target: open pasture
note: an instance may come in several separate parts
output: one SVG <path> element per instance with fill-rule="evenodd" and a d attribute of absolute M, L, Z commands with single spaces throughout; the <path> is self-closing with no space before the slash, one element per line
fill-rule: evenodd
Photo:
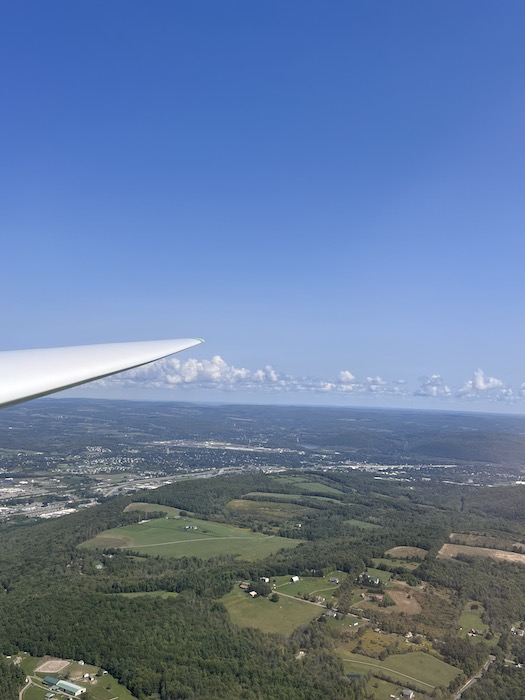
<path fill-rule="evenodd" d="M 242 496 L 242 500 L 265 500 L 271 502 L 274 500 L 281 500 L 284 502 L 300 502 L 304 497 L 325 503 L 338 503 L 335 499 L 324 496 L 305 494 L 296 494 L 267 492 L 250 492 Z"/>
<path fill-rule="evenodd" d="M 302 493 L 306 495 L 310 493 L 329 494 L 334 496 L 340 498 L 344 495 L 343 492 L 338 489 L 323 483 L 316 482 L 310 481 L 306 481 L 300 484 L 299 483 L 297 490 Z"/>
<path fill-rule="evenodd" d="M 486 557 L 501 561 L 507 561 L 513 563 L 517 563 L 525 565 L 525 554 L 521 554 L 502 550 L 464 545 L 458 545 L 445 543 L 440 549 L 437 556 L 441 558 L 456 558 L 459 554 L 463 554 L 471 556 Z"/>
<path fill-rule="evenodd" d="M 386 554 L 394 558 L 405 559 L 409 559 L 413 558 L 424 559 L 427 554 L 427 550 L 421 548 L 408 546 L 398 546 L 390 549 L 384 554 Z"/>
<path fill-rule="evenodd" d="M 178 508 L 152 503 L 135 502 L 137 503 L 130 503 L 124 510 L 125 512 L 136 511 L 147 513 L 159 512 L 163 512 L 167 513 L 168 517 L 175 518 L 180 518 L 180 509 Z"/>
<path fill-rule="evenodd" d="M 306 478 L 302 476 L 280 476 L 275 478 L 278 483 L 283 483 L 294 488 L 297 494 L 321 493 L 329 494 L 340 497 L 344 495 L 342 491 L 332 486 Z"/>
<path fill-rule="evenodd" d="M 242 627 L 255 627 L 265 632 L 289 635 L 298 626 L 309 622 L 323 613 L 323 609 L 319 606 L 306 602 L 280 595 L 277 603 L 271 602 L 268 598 L 260 597 L 253 599 L 245 592 L 236 586 L 233 590 L 221 599 L 228 611 L 233 622 Z"/>
<path fill-rule="evenodd" d="M 314 512 L 312 508 L 293 503 L 284 502 L 280 503 L 265 501 L 253 501 L 242 499 L 233 499 L 225 506 L 230 510 L 243 514 L 252 515 L 260 519 L 278 520 L 279 522 L 296 521 L 301 521 L 305 516 Z"/>
<path fill-rule="evenodd" d="M 385 571 L 379 569 L 373 568 L 367 568 L 366 572 L 370 578 L 377 578 L 383 584 L 388 582 L 392 576 L 391 572 Z"/>
<path fill-rule="evenodd" d="M 302 541 L 264 535 L 233 526 L 191 518 L 169 519 L 161 518 L 108 530 L 85 542 L 81 546 L 90 549 L 110 547 L 129 548 L 153 556 L 157 555 L 177 558 L 185 556 L 194 556 L 205 558 L 226 554 L 238 555 L 249 560 L 263 558 L 283 548 L 296 546 Z"/>
<path fill-rule="evenodd" d="M 346 673 L 363 673 L 378 671 L 388 676 L 392 682 L 402 685 L 408 682 L 419 687 L 420 691 L 430 693 L 436 686 L 443 685 L 447 686 L 460 672 L 458 669 L 424 652 L 414 652 L 398 655 L 392 655 L 383 661 L 362 655 L 348 652 L 338 649 L 339 653 L 343 661 Z"/>
<path fill-rule="evenodd" d="M 347 574 L 338 572 L 333 572 L 323 577 L 300 577 L 299 582 L 293 583 L 290 576 L 284 576 L 272 578 L 272 582 L 276 580 L 276 590 L 290 595 L 301 597 L 303 594 L 325 596 L 328 600 L 338 588 L 338 584 L 329 582 L 329 578 L 336 577 L 340 582 L 346 579 Z"/>
<path fill-rule="evenodd" d="M 484 611 L 484 607 L 478 601 L 468 601 L 465 606 L 459 620 L 460 630 L 458 636 L 463 637 L 468 637 L 468 633 L 473 629 L 486 633 L 489 628 L 482 620 L 481 617 Z"/>

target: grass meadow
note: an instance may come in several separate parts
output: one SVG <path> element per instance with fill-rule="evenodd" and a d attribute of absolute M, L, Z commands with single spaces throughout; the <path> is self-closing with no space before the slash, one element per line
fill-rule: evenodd
<path fill-rule="evenodd" d="M 333 593 L 338 588 L 338 584 L 328 582 L 330 577 L 334 577 L 338 578 L 340 582 L 346 578 L 347 574 L 335 571 L 323 577 L 300 577 L 299 582 L 293 583 L 290 576 L 282 576 L 272 578 L 272 583 L 275 579 L 277 585 L 276 590 L 287 594 L 300 597 L 304 594 L 311 595 L 318 595 L 323 596 L 329 599 Z"/>
<path fill-rule="evenodd" d="M 297 546 L 302 541 L 265 535 L 233 526 L 190 518 L 171 519 L 159 518 L 122 527 L 110 529 L 85 542 L 81 546 L 89 549 L 114 548 L 128 548 L 154 556 L 158 555 L 176 558 L 187 556 L 206 558 L 224 554 L 238 555 L 247 560 L 254 560 L 266 557 L 282 548 Z"/>
<path fill-rule="evenodd" d="M 417 685 L 422 692 L 430 693 L 434 687 L 441 685 L 447 686 L 460 672 L 458 669 L 424 652 L 413 652 L 405 654 L 390 656 L 384 661 L 358 654 L 351 653 L 343 650 L 339 650 L 346 673 L 362 673 L 378 671 L 388 676 L 393 683 L 402 685 L 408 681 L 412 684 Z"/>
<path fill-rule="evenodd" d="M 323 613 L 323 609 L 319 606 L 310 603 L 280 595 L 277 603 L 271 602 L 268 598 L 258 597 L 253 599 L 245 592 L 236 586 L 232 591 L 221 599 L 228 611 L 233 622 L 242 627 L 255 627 L 265 632 L 289 635 L 298 626 L 309 622 Z"/>

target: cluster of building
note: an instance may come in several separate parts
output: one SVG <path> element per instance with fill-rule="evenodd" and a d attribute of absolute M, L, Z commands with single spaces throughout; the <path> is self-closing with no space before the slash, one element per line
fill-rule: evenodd
<path fill-rule="evenodd" d="M 43 680 L 44 685 L 50 687 L 51 691 L 60 691 L 72 697 L 77 697 L 86 692 L 86 688 L 67 681 L 61 680 L 51 676 L 46 676 Z"/>

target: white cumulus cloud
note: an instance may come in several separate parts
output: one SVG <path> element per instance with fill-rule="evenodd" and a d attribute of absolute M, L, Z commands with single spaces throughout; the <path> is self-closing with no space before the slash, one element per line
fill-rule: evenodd
<path fill-rule="evenodd" d="M 450 388 L 445 383 L 444 379 L 438 374 L 434 374 L 429 377 L 423 377 L 419 379 L 421 383 L 418 389 L 413 394 L 417 396 L 438 397 L 446 397 L 451 396 L 452 393 Z"/>
<path fill-rule="evenodd" d="M 489 398 L 497 400 L 506 400 L 514 398 L 514 392 L 509 386 L 505 385 L 503 381 L 494 377 L 485 377 L 483 369 L 478 369 L 474 371 L 473 378 L 466 381 L 461 388 L 457 390 L 456 395 L 458 397 L 473 399 L 480 398 Z"/>
<path fill-rule="evenodd" d="M 514 390 L 500 379 L 486 375 L 480 368 L 473 372 L 473 376 L 458 387 L 450 387 L 439 373 L 419 378 L 419 386 L 409 387 L 404 379 L 389 381 L 378 375 L 360 379 L 348 369 L 340 370 L 334 378 L 293 376 L 279 372 L 269 364 L 257 369 L 250 369 L 229 364 L 218 354 L 209 359 L 198 360 L 194 358 L 182 359 L 171 357 L 119 375 L 101 380 L 95 384 L 106 387 L 119 386 L 162 389 L 166 390 L 215 389 L 225 391 L 257 391 L 286 393 L 290 392 L 301 393 L 388 397 L 417 397 L 455 400 L 484 400 L 513 402 L 525 398 L 525 382 Z"/>

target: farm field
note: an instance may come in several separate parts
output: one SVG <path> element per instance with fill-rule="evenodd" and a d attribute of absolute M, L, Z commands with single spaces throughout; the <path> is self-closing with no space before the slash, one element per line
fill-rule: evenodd
<path fill-rule="evenodd" d="M 120 548 L 129 548 L 153 556 L 158 555 L 177 558 L 185 556 L 193 556 L 208 558 L 221 554 L 239 555 L 248 560 L 263 558 L 283 548 L 296 546 L 302 541 L 284 538 L 268 536 L 232 526 L 192 518 L 168 519 L 162 518 L 108 530 L 85 542 L 79 546 L 91 549 L 111 547 Z M 185 527 L 197 528 L 186 530 Z"/>
<path fill-rule="evenodd" d="M 309 622 L 323 613 L 323 608 L 317 605 L 280 595 L 277 603 L 270 602 L 268 598 L 260 597 L 253 599 L 246 593 L 236 586 L 233 590 L 221 599 L 228 611 L 233 622 L 242 627 L 255 627 L 265 632 L 289 635 L 298 626 Z"/>
<path fill-rule="evenodd" d="M 525 554 L 521 554 L 507 551 L 488 548 L 465 545 L 458 545 L 445 543 L 440 549 L 437 556 L 441 558 L 455 558 L 460 554 L 464 554 L 472 556 L 485 557 L 492 558 L 501 561 L 507 561 L 513 563 L 517 563 L 525 565 Z"/>
<path fill-rule="evenodd" d="M 298 490 L 306 494 L 310 493 L 323 493 L 332 495 L 341 498 L 344 494 L 339 490 L 335 488 L 322 483 L 306 481 L 298 485 Z"/>
<path fill-rule="evenodd" d="M 178 508 L 162 505 L 154 503 L 147 503 L 137 502 L 135 503 L 130 503 L 124 510 L 124 512 L 136 511 L 148 513 L 157 512 L 163 512 L 167 513 L 169 517 L 176 518 L 180 518 L 180 509 Z"/>
<path fill-rule="evenodd" d="M 259 518 L 264 517 L 281 521 L 302 520 L 305 516 L 314 512 L 312 508 L 293 503 L 284 502 L 280 503 L 265 501 L 253 501 L 241 499 L 233 499 L 228 503 L 226 507 L 231 510 L 245 514 L 253 514 Z"/>
<path fill-rule="evenodd" d="M 404 654 L 390 656 L 384 661 L 362 655 L 339 650 L 346 673 L 364 673 L 375 670 L 389 676 L 391 681 L 402 685 L 407 682 L 418 686 L 420 691 L 429 693 L 437 686 L 442 685 L 446 686 L 460 673 L 459 669 L 423 652 L 412 652 Z"/>
<path fill-rule="evenodd" d="M 310 480 L 307 478 L 299 476 L 287 476 L 285 477 L 276 477 L 276 481 L 295 487 L 298 493 L 306 493 L 310 492 L 315 493 L 322 493 L 331 494 L 335 496 L 341 497 L 344 495 L 342 491 L 328 485 L 318 482 Z"/>
<path fill-rule="evenodd" d="M 386 554 L 394 558 L 404 559 L 411 558 L 418 558 L 423 559 L 426 557 L 427 551 L 421 548 L 408 546 L 398 546 L 392 548 L 385 553 Z"/>
<path fill-rule="evenodd" d="M 287 575 L 279 577 L 272 578 L 272 583 L 275 579 L 277 585 L 276 588 L 277 592 L 282 592 L 291 595 L 299 597 L 304 594 L 310 595 L 315 594 L 329 598 L 338 587 L 338 584 L 328 582 L 330 577 L 334 577 L 338 578 L 340 582 L 346 578 L 346 574 L 338 572 L 332 572 L 324 577 L 300 577 L 299 582 L 295 583 L 291 582 L 291 577 Z"/>
<path fill-rule="evenodd" d="M 478 547 L 482 547 L 498 549 L 508 551 L 514 551 L 517 549 L 523 552 L 525 549 L 525 544 L 522 542 L 517 542 L 513 539 L 509 539 L 502 537 L 474 534 L 476 533 L 456 533 L 452 532 L 449 536 L 449 539 L 452 544 L 460 544 Z"/>
<path fill-rule="evenodd" d="M 265 500 L 272 503 L 272 499 L 282 500 L 284 502 L 300 502 L 303 498 L 307 498 L 325 503 L 337 504 L 337 500 L 333 498 L 325 496 L 313 495 L 308 493 L 302 494 L 286 493 L 264 492 L 250 492 L 241 496 L 241 500 Z"/>

